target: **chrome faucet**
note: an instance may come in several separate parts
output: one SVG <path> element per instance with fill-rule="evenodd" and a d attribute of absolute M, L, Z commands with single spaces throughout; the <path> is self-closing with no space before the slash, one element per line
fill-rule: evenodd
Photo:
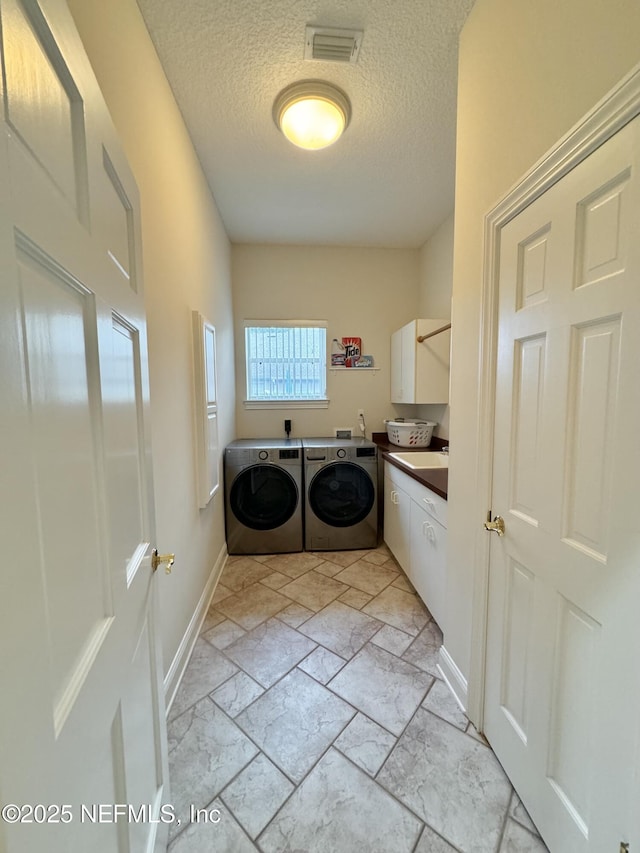
<path fill-rule="evenodd" d="M 447 445 L 448 446 L 444 446 L 441 448 L 441 452 L 449 454 L 449 446 Z"/>

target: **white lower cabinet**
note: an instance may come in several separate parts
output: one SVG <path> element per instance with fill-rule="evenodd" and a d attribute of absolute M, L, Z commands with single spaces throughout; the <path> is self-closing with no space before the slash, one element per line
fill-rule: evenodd
<path fill-rule="evenodd" d="M 410 539 L 410 560 L 411 574 L 410 578 L 418 593 L 430 611 L 438 625 L 442 627 L 442 619 L 444 615 L 446 587 L 446 528 L 436 520 L 421 506 L 412 499 L 411 504 Z"/>
<path fill-rule="evenodd" d="M 408 494 L 401 488 L 397 487 L 393 481 L 385 473 L 384 518 L 384 540 L 403 569 L 408 572 L 407 567 L 410 561 L 410 506 L 411 502 Z"/>
<path fill-rule="evenodd" d="M 445 615 L 447 533 L 446 528 L 447 504 L 445 500 L 391 464 L 385 462 L 385 497 L 384 540 L 409 578 L 436 621 L 442 629 Z"/>

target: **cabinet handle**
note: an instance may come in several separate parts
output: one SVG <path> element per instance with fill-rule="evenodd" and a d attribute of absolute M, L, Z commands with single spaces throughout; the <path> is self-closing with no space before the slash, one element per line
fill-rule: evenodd
<path fill-rule="evenodd" d="M 429 509 L 434 510 L 434 506 L 435 506 L 433 501 L 427 498 L 422 499 Z"/>
<path fill-rule="evenodd" d="M 423 533 L 431 544 L 435 542 L 435 532 L 433 527 L 428 521 L 424 521 L 422 526 L 423 528 Z M 426 528 L 426 535 L 425 533 L 425 526 Z"/>
<path fill-rule="evenodd" d="M 392 489 L 391 494 L 391 502 L 395 505 L 399 504 L 398 496 L 398 492 Z"/>

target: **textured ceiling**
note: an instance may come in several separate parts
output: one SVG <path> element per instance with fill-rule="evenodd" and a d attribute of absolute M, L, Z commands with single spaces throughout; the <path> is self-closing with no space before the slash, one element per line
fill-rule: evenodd
<path fill-rule="evenodd" d="M 290 243 L 400 247 L 419 247 L 453 209 L 457 59 L 457 38 L 474 0 L 137 0 L 184 117 L 232 242 Z M 342 139 L 327 149 L 308 153 L 289 144 L 273 124 L 272 103 L 280 90 L 296 80 L 320 77 L 345 89 L 352 103 L 352 122 Z M 364 35 L 357 65 L 303 61 L 305 25 L 363 28 Z"/>

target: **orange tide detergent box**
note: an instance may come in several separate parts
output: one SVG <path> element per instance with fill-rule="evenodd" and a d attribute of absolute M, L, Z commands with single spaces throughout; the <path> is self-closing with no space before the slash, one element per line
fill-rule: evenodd
<path fill-rule="evenodd" d="M 361 337 L 342 337 L 342 343 L 344 348 L 345 362 L 345 367 L 354 367 L 361 354 Z"/>

